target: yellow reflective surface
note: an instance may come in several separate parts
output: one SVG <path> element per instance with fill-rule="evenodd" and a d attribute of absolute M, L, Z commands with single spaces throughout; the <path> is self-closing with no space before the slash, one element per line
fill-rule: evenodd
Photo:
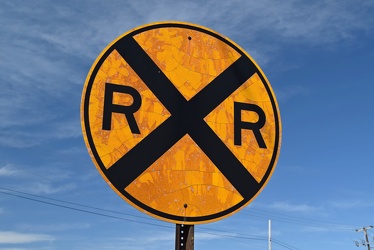
<path fill-rule="evenodd" d="M 90 99 L 90 109 L 89 114 L 91 131 L 95 146 L 101 160 L 106 168 L 108 168 L 117 161 L 171 115 L 163 106 L 160 102 L 120 55 L 117 51 L 113 51 L 102 64 L 95 78 L 91 92 Z M 140 93 L 142 100 L 142 104 L 139 110 L 133 115 L 142 134 L 132 134 L 125 115 L 118 113 L 112 113 L 112 125 L 111 130 L 102 130 L 104 102 L 104 97 L 105 83 L 111 83 L 121 85 L 130 86 L 136 89 Z M 133 101 L 131 96 L 123 93 L 113 93 L 113 103 L 118 105 L 129 106 Z"/>
<path fill-rule="evenodd" d="M 94 79 L 89 99 L 89 114 L 83 114 L 83 100 L 82 104 L 82 124 L 86 145 L 90 149 L 84 125 L 84 115 L 88 116 L 92 139 L 98 155 L 107 170 L 172 115 L 115 49 L 103 62 Z M 124 190 L 138 201 L 156 210 L 169 215 L 191 217 L 210 216 L 232 208 L 244 199 L 187 133 L 131 183 Z M 204 120 L 253 177 L 260 183 L 269 167 L 273 153 L 276 138 L 274 112 L 269 95 L 260 77 L 256 73 L 207 115 Z M 184 97 L 189 100 L 238 59 L 241 55 L 222 40 L 200 31 L 175 27 L 164 27 L 145 31 L 134 36 L 136 41 Z M 125 115 L 113 112 L 111 130 L 102 130 L 105 83 L 110 83 L 132 87 L 140 94 L 142 101 L 141 107 L 134 115 L 141 134 L 133 134 L 129 126 Z M 259 147 L 251 130 L 242 130 L 242 146 L 234 145 L 234 102 L 250 103 L 261 107 L 266 116 L 266 123 L 260 131 L 268 148 Z M 133 101 L 131 96 L 123 93 L 113 93 L 113 104 L 129 106 Z M 258 119 L 256 112 L 242 111 L 241 120 L 255 123 Z M 90 155 L 104 179 L 110 182 L 98 165 L 94 156 Z M 113 188 L 125 200 L 142 211 L 139 207 Z M 154 214 L 143 211 L 163 220 L 180 223 L 171 219 L 163 218 Z M 92 68 L 86 80 L 85 89 L 92 72 Z M 210 221 L 221 219 L 229 214 L 222 217 L 213 217 Z M 209 221 L 199 221 L 190 224 L 204 223 Z M 141 157 L 147 157 L 146 151 Z"/>

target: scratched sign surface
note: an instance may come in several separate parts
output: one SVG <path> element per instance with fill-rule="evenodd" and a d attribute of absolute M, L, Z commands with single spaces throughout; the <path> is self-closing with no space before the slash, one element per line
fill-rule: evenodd
<path fill-rule="evenodd" d="M 250 56 L 232 41 L 207 28 L 187 23 L 167 23 L 150 24 L 127 32 L 108 45 L 95 61 L 87 77 L 82 96 L 81 115 L 83 135 L 93 161 L 101 174 L 114 191 L 137 209 L 165 221 L 188 224 L 199 224 L 218 220 L 238 211 L 254 199 L 266 184 L 274 169 L 280 149 L 281 127 L 278 106 L 271 87 L 262 71 Z"/>

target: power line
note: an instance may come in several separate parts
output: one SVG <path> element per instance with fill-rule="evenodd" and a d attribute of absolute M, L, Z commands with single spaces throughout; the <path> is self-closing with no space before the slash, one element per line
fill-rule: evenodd
<path fill-rule="evenodd" d="M 121 217 L 79 208 L 68 206 L 69 205 L 92 209 L 100 211 L 112 213 L 143 219 L 157 221 L 156 219 L 148 217 L 143 216 L 139 216 L 121 212 L 105 209 L 95 207 L 67 201 L 28 193 L 7 188 L 1 187 L 0 193 L 19 198 L 54 206 L 67 209 L 94 215 L 136 223 L 165 228 L 174 229 L 174 227 L 170 226 L 147 222 L 135 220 L 136 219 L 129 219 Z M 242 240 L 247 240 L 266 241 L 268 237 L 262 236 L 252 235 L 240 233 L 231 232 L 223 230 L 209 228 L 202 226 L 199 229 L 207 231 L 206 233 L 212 235 L 222 237 L 240 242 L 261 248 L 267 248 L 264 246 L 252 244 Z M 276 239 L 272 238 L 272 242 L 290 250 L 301 250 L 297 248 Z M 67 205 L 61 205 L 63 204 L 69 204 Z"/>
<path fill-rule="evenodd" d="M 300 249 L 295 247 L 283 242 L 276 239 L 272 238 L 272 242 L 281 246 L 287 249 L 292 250 L 300 250 Z"/>
<path fill-rule="evenodd" d="M 51 202 L 36 199 L 12 193 L 1 191 L 0 192 L 1 193 L 16 197 L 33 201 L 50 205 L 58 207 L 72 210 L 100 216 L 116 219 L 122 220 L 130 222 L 145 224 L 153 226 L 168 228 L 174 228 L 172 227 L 158 224 L 146 222 L 137 221 L 132 219 L 128 219 L 121 217 L 95 212 L 77 208 L 72 207 Z"/>
<path fill-rule="evenodd" d="M 66 204 L 102 211 L 107 212 L 143 219 L 155 221 L 159 221 L 151 217 L 139 216 L 127 213 L 104 209 L 91 206 L 68 201 L 65 201 L 58 199 L 37 195 L 24 192 L 2 187 L 0 188 L 9 192 L 0 191 L 2 193 L 20 198 L 26 199 L 46 204 L 69 209 L 82 212 L 86 212 L 92 214 L 99 215 L 112 218 L 124 220 L 135 222 L 135 220 L 127 219 L 121 217 L 109 215 L 104 214 L 85 210 L 72 207 L 44 201 L 40 199 L 44 199 Z M 246 234 L 240 234 L 229 232 L 224 230 L 214 229 L 202 226 L 198 228 L 207 231 L 218 232 L 222 234 L 214 233 L 209 233 L 209 234 L 222 236 L 230 238 L 238 238 L 256 240 L 266 240 L 266 237 Z M 34 198 L 25 197 L 25 195 L 28 196 L 39 198 L 39 199 L 32 199 Z M 8 192 L 22 194 L 20 195 L 13 194 Z M 150 225 L 155 225 L 152 223 L 146 223 Z M 227 233 L 225 235 L 221 233 Z"/>
<path fill-rule="evenodd" d="M 263 241 L 267 240 L 267 238 L 266 236 L 262 236 L 252 235 L 240 233 L 234 233 L 223 230 L 209 228 L 202 226 L 200 226 L 199 229 L 207 230 L 212 231 L 226 233 L 232 234 L 230 235 L 226 235 L 229 237 L 233 237 L 245 239 L 258 240 Z M 218 233 L 214 235 L 223 235 Z"/>
<path fill-rule="evenodd" d="M 114 211 L 76 203 L 61 200 L 38 195 L 36 195 L 7 188 L 0 187 L 0 193 L 19 198 L 41 203 L 58 207 L 99 216 L 131 222 L 143 224 L 171 229 L 174 229 L 174 227 L 147 222 L 135 220 L 136 219 L 129 219 L 121 217 L 87 210 L 66 205 L 59 204 L 55 202 L 57 202 L 77 206 L 107 212 L 125 215 L 128 216 L 135 217 L 139 219 L 145 219 L 157 221 L 157 219 L 140 216 L 133 215 L 126 213 L 118 212 Z M 200 229 L 208 231 L 205 233 L 212 235 L 223 237 L 240 242 L 239 238 L 240 239 L 251 240 L 266 240 L 266 237 L 242 234 L 238 233 L 234 233 L 222 230 L 201 227 L 203 228 Z M 209 231 L 221 232 L 223 233 L 213 233 Z M 241 242 L 252 245 L 250 243 L 241 241 Z M 2 192 L 1 190 L 6 190 Z"/>
<path fill-rule="evenodd" d="M 100 211 L 108 212 L 116 214 L 124 215 L 138 218 L 148 220 L 158 221 L 157 220 L 151 217 L 139 216 L 127 213 L 100 208 L 95 207 L 72 202 L 68 201 L 64 201 L 59 199 L 52 198 L 39 195 L 32 194 L 7 188 L 1 187 L 0 188 L 1 189 L 11 192 L 29 196 L 58 202 L 61 203 L 68 204 L 81 207 L 92 209 Z"/>
<path fill-rule="evenodd" d="M 354 231 L 355 226 L 348 225 L 332 222 L 328 222 L 320 220 L 311 219 L 307 219 L 293 216 L 286 215 L 267 211 L 253 208 L 250 208 L 251 211 L 243 211 L 244 213 L 256 216 L 265 219 L 269 219 L 269 218 L 275 221 L 279 221 L 284 222 L 291 224 L 305 225 L 311 227 L 323 228 L 325 229 L 327 228 L 335 230 L 350 231 Z"/>
<path fill-rule="evenodd" d="M 62 200 L 28 193 L 2 187 L 0 187 L 1 190 L 0 193 L 16 197 L 63 208 L 77 211 L 104 217 L 137 223 L 172 229 L 174 228 L 171 226 L 162 225 L 155 223 L 141 221 L 134 219 L 130 219 L 104 213 L 110 213 L 127 216 L 139 219 L 146 220 L 159 221 L 151 217 L 139 216 L 127 213 L 115 211 L 77 203 Z M 338 230 L 349 230 L 342 227 L 347 225 L 316 220 L 311 220 L 293 216 L 289 216 L 277 213 L 274 213 L 259 209 L 251 208 L 251 212 L 247 211 L 243 211 L 248 214 L 254 213 L 256 216 L 268 219 L 269 218 L 279 218 L 274 220 L 284 221 L 288 223 L 306 225 L 310 226 L 313 222 L 315 227 L 322 227 L 324 228 L 329 227 Z M 205 230 L 207 234 L 223 237 L 240 242 L 240 240 L 255 240 L 266 241 L 267 238 L 263 236 L 252 235 L 240 233 L 237 233 L 200 226 L 198 230 Z M 290 250 L 299 250 L 299 249 L 283 242 L 273 238 L 272 242 Z M 86 208 L 104 212 L 103 213 L 82 209 L 80 208 Z M 67 204 L 69 205 L 62 205 Z"/>
<path fill-rule="evenodd" d="M 148 220 L 156 222 L 159 221 L 150 217 L 140 216 L 122 212 L 115 211 L 77 203 L 28 193 L 2 187 L 0 187 L 0 193 L 1 193 L 15 197 L 25 199 L 58 207 L 77 211 L 104 217 L 153 226 L 171 229 L 175 227 L 155 223 L 140 221 L 135 219 Z M 250 214 L 254 213 L 256 216 L 268 219 L 269 218 L 279 218 L 274 220 L 284 221 L 288 223 L 305 225 L 324 228 L 329 227 L 336 230 L 348 230 L 348 228 L 344 228 L 344 226 L 348 227 L 347 225 L 316 220 L 311 220 L 293 216 L 289 216 L 277 213 L 274 213 L 259 209 L 251 208 L 252 212 L 244 211 L 244 213 Z M 207 234 L 223 237 L 248 244 L 242 240 L 247 240 L 254 241 L 252 240 L 266 241 L 267 238 L 263 236 L 252 235 L 240 233 L 231 232 L 223 230 L 214 229 L 202 226 L 197 229 L 206 231 Z M 299 250 L 299 249 L 281 241 L 273 238 L 272 242 L 287 249 L 294 250 Z M 123 217 L 107 214 L 106 213 L 112 213 L 136 218 L 136 219 L 123 218 Z M 96 212 L 99 211 L 106 212 L 104 213 Z M 87 209 L 96 210 L 94 211 L 87 210 Z M 264 247 L 262 246 L 256 245 L 259 247 Z"/>
<path fill-rule="evenodd" d="M 254 215 L 260 218 L 267 219 L 271 218 L 272 220 L 286 222 L 286 223 L 304 225 L 313 227 L 326 228 L 337 230 L 354 231 L 353 226 L 346 225 L 332 222 L 328 222 L 319 220 L 314 220 L 308 219 L 276 213 L 258 209 L 250 207 L 251 211 L 242 210 L 242 214 L 243 213 Z M 99 208 L 91 206 L 62 200 L 43 196 L 28 193 L 7 188 L 1 187 L 0 188 L 7 191 L 25 195 L 43 199 L 47 199 L 53 201 L 66 204 L 92 209 L 99 211 L 107 212 L 117 214 L 129 216 L 147 220 L 158 221 L 151 217 L 139 216 L 127 213 L 115 211 L 112 210 Z"/>
<path fill-rule="evenodd" d="M 224 234 L 208 232 L 207 234 L 213 235 L 226 238 L 232 240 L 236 240 L 234 241 L 240 242 L 253 246 L 266 249 L 266 246 L 248 243 L 248 242 L 242 240 L 258 240 L 262 241 L 266 240 L 266 237 L 258 236 L 247 236 L 244 234 L 233 233 L 222 231 L 224 230 L 217 230 L 205 228 L 206 229 L 204 230 L 213 231 L 220 231 L 226 233 Z M 201 227 L 200 227 L 196 228 L 199 229 L 205 229 Z"/>

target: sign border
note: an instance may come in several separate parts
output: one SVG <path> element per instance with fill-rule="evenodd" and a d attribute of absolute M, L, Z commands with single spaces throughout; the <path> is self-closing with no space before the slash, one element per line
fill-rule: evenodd
<path fill-rule="evenodd" d="M 266 77 L 261 69 L 249 54 L 234 42 L 227 38 L 212 30 L 202 26 L 185 22 L 175 22 L 168 21 L 166 22 L 157 22 L 138 27 L 123 34 L 118 37 L 107 46 L 96 59 L 91 68 L 87 76 L 82 93 L 81 110 L 81 123 L 84 136 L 84 140 L 94 163 L 100 174 L 117 194 L 139 210 L 159 219 L 169 222 L 188 224 L 201 224 L 220 220 L 229 216 L 245 207 L 253 200 L 254 200 L 266 185 L 270 178 L 275 168 L 279 155 L 281 140 L 281 124 L 278 105 L 273 91 Z M 269 166 L 258 187 L 253 197 L 243 200 L 234 206 L 221 212 L 205 216 L 189 217 L 178 216 L 159 211 L 151 207 L 140 202 L 124 190 L 122 191 L 115 188 L 104 173 L 106 169 L 99 156 L 92 138 L 91 130 L 89 124 L 89 99 L 94 80 L 102 64 L 114 49 L 116 43 L 123 38 L 127 36 L 134 36 L 145 31 L 160 28 L 169 28 L 167 27 L 183 28 L 201 32 L 220 40 L 229 46 L 241 55 L 246 57 L 253 63 L 257 70 L 258 75 L 263 83 L 269 96 L 274 113 L 275 127 L 275 139 L 273 152 Z"/>

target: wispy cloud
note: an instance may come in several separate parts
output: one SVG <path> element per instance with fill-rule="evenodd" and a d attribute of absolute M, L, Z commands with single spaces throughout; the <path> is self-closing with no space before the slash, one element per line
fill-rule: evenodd
<path fill-rule="evenodd" d="M 161 249 L 171 249 L 174 245 L 174 239 L 175 235 L 174 232 L 168 232 L 160 230 L 154 230 L 150 232 L 145 232 L 141 235 L 133 235 L 124 237 L 120 237 L 108 238 L 104 241 L 97 239 L 91 239 L 87 241 L 79 243 L 76 247 L 81 250 L 96 249 L 102 249 L 111 250 L 120 249 L 126 246 L 126 249 L 133 250 L 141 250 L 152 249 L 156 245 Z M 148 237 L 144 237 L 145 234 Z M 141 244 L 138 243 L 141 242 Z"/>
<path fill-rule="evenodd" d="M 15 194 L 18 195 L 18 192 L 24 192 L 25 194 L 38 195 L 50 195 L 74 190 L 77 186 L 75 184 L 71 183 L 67 183 L 65 184 L 49 182 L 41 180 L 42 181 L 25 181 L 21 187 L 19 185 L 15 186 L 11 184 L 5 183 L 6 188 L 4 188 L 7 192 L 12 195 L 13 194 L 12 190 L 14 189 L 17 193 Z M 8 188 L 9 188 L 10 191 L 8 192 Z"/>
<path fill-rule="evenodd" d="M 87 229 L 91 227 L 91 224 L 87 223 L 60 223 L 58 224 L 48 224 L 28 225 L 18 225 L 18 228 L 22 229 L 23 231 L 27 231 L 34 230 L 32 231 L 50 232 L 69 231 L 77 229 Z"/>
<path fill-rule="evenodd" d="M 269 205 L 270 208 L 275 209 L 286 212 L 293 212 L 308 213 L 312 212 L 321 211 L 321 209 L 322 208 L 313 206 L 306 204 L 293 204 L 285 202 L 276 202 Z"/>
<path fill-rule="evenodd" d="M 207 26 L 229 37 L 249 51 L 256 61 L 267 62 L 274 60 L 273 53 L 281 43 L 274 43 L 274 38 L 279 42 L 297 43 L 306 46 L 321 46 L 338 43 L 347 39 L 354 39 L 356 32 L 370 32 L 373 22 L 372 12 L 374 5 L 372 1 L 358 0 L 354 2 L 333 0 L 308 3 L 292 0 L 286 0 L 279 4 L 272 0 L 258 1 L 177 1 L 114 1 L 110 4 L 97 2 L 93 8 L 91 1 L 82 1 L 72 4 L 68 1 L 51 4 L 40 2 L 31 2 L 27 4 L 21 4 L 16 1 L 0 2 L 2 29 L 2 36 L 0 40 L 0 79 L 2 86 L 0 97 L 0 110 L 1 124 L 0 145 L 19 148 L 36 146 L 47 140 L 52 140 L 75 137 L 80 133 L 78 110 L 82 87 L 88 70 L 94 59 L 107 44 L 121 34 L 132 28 L 146 23 L 164 20 L 187 21 Z M 278 97 L 285 100 L 306 90 L 294 87 L 279 92 Z M 72 114 L 76 115 L 72 122 Z"/>
<path fill-rule="evenodd" d="M 283 86 L 278 88 L 276 93 L 277 99 L 280 103 L 282 102 L 286 102 L 295 97 L 304 96 L 310 94 L 310 90 L 304 86 L 298 85 L 289 85 L 286 83 L 285 83 L 281 85 Z"/>
<path fill-rule="evenodd" d="M 18 175 L 20 172 L 15 166 L 10 164 L 6 164 L 5 166 L 1 167 L 0 168 L 0 177 L 5 177 Z"/>
<path fill-rule="evenodd" d="M 175 234 L 173 230 L 169 231 L 162 231 L 156 230 L 158 231 L 154 231 L 146 233 L 147 237 L 139 236 L 123 237 L 110 239 L 110 244 L 108 243 L 104 245 L 95 245 L 96 248 L 105 249 L 116 249 L 120 246 L 126 245 L 127 249 L 149 249 L 156 245 L 161 246 L 165 249 L 172 247 L 174 244 L 175 238 Z M 216 240 L 229 237 L 234 237 L 238 235 L 234 233 L 219 233 L 221 232 L 213 233 L 199 232 L 195 232 L 195 240 L 197 240 L 201 243 L 203 241 L 207 241 Z M 87 249 L 92 246 L 91 245 L 86 245 L 82 248 Z M 142 247 L 139 246 L 138 242 L 142 242 Z"/>
<path fill-rule="evenodd" d="M 314 226 L 316 227 L 310 226 L 306 226 L 302 227 L 301 231 L 311 233 L 323 233 L 336 231 L 339 227 L 335 228 L 330 227 L 332 226 L 326 225 L 325 227 L 318 225 L 320 226 Z M 341 228 L 346 228 L 348 227 L 341 226 Z"/>
<path fill-rule="evenodd" d="M 76 188 L 76 184 L 73 184 L 72 177 L 72 173 L 65 168 L 61 167 L 61 164 L 55 163 L 46 167 L 42 166 L 19 166 L 12 164 L 7 164 L 0 168 L 0 178 L 3 177 L 1 186 L 12 189 L 14 187 L 15 190 L 28 193 L 39 195 L 46 195 L 59 193 L 73 190 Z M 19 181 L 22 181 L 23 185 L 18 185 Z M 40 175 L 41 172 L 44 175 Z"/>
<path fill-rule="evenodd" d="M 55 240 L 55 238 L 49 235 L 44 234 L 40 234 L 22 233 L 10 231 L 0 231 L 0 243 L 3 244 L 21 244 L 39 242 L 47 241 L 51 241 Z"/>
<path fill-rule="evenodd" d="M 80 124 L 80 120 L 76 119 L 77 120 L 67 120 L 62 124 L 56 124 L 53 129 L 53 133 L 50 134 L 50 136 L 60 139 L 63 139 L 81 137 L 82 135 L 82 133 Z"/>
<path fill-rule="evenodd" d="M 23 190 L 21 191 L 26 191 L 33 194 L 46 195 L 54 194 L 74 190 L 76 187 L 76 185 L 72 183 L 63 184 L 57 185 L 52 183 L 44 182 L 33 182 L 28 185 L 24 185 L 28 187 Z"/>
<path fill-rule="evenodd" d="M 329 204 L 332 208 L 337 209 L 348 209 L 367 208 L 374 208 L 374 201 L 372 201 L 364 198 L 362 199 L 350 199 L 340 200 L 330 201 Z"/>
<path fill-rule="evenodd" d="M 212 233 L 200 232 L 196 232 L 195 240 L 196 239 L 200 241 L 207 240 L 215 240 L 225 238 L 229 238 L 234 237 L 234 238 L 238 236 L 236 233 L 231 233 L 227 232 L 227 233 L 216 232 Z"/>
<path fill-rule="evenodd" d="M 370 11 L 374 6 L 373 2 L 367 1 L 358 1 L 354 2 L 348 1 L 336 1 L 338 0 L 308 2 L 302 1 L 288 0 L 277 3 L 271 0 L 260 1 L 262 2 L 242 1 L 231 1 L 225 3 L 220 13 L 216 14 L 218 16 L 223 15 L 222 10 L 226 9 L 232 18 L 230 23 L 231 27 L 240 26 L 246 29 L 239 32 L 248 31 L 252 31 L 246 35 L 254 34 L 256 40 L 267 33 L 278 40 L 281 39 L 293 40 L 293 42 L 302 42 L 308 44 L 318 44 L 335 43 L 345 39 L 354 37 L 354 32 L 361 30 L 369 30 L 374 18 L 370 17 Z M 362 16 L 368 16 L 368 21 L 362 19 Z"/>
<path fill-rule="evenodd" d="M 0 248 L 0 250 L 31 250 L 28 248 L 19 248 L 17 247 L 18 248 L 9 247 L 11 248 L 7 247 L 5 248 Z"/>
<path fill-rule="evenodd" d="M 48 124 L 43 124 L 44 130 L 40 130 L 40 124 L 33 125 L 28 123 L 24 124 L 19 119 L 17 123 L 9 124 L 7 128 L 5 123 L 1 127 L 6 127 L 0 131 L 0 145 L 16 148 L 26 148 L 42 144 L 44 142 L 52 140 L 61 139 L 77 138 L 82 136 L 81 128 L 79 119 L 73 120 L 63 120 L 51 119 L 47 118 L 43 122 L 43 118 L 39 118 L 38 121 L 34 120 L 34 122 L 39 123 L 37 122 L 43 123 L 47 120 L 49 121 Z"/>

